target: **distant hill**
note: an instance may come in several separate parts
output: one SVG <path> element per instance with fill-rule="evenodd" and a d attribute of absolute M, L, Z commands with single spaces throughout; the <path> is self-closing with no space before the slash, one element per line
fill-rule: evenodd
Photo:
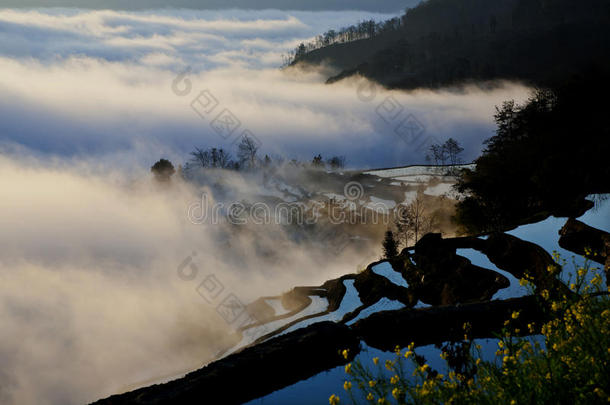
<path fill-rule="evenodd" d="M 603 0 L 428 0 L 409 10 L 403 16 L 377 26 L 357 37 L 362 39 L 347 41 L 348 35 L 333 35 L 338 41 L 325 42 L 326 34 L 318 42 L 328 46 L 305 47 L 306 52 L 297 52 L 293 64 L 303 63 L 317 65 L 324 61 L 341 70 L 339 74 L 328 79 L 330 83 L 356 74 L 360 74 L 392 88 L 438 87 L 462 82 L 501 79 L 513 79 L 541 85 L 564 80 L 574 73 L 595 70 L 607 71 L 610 64 L 610 2 Z"/>

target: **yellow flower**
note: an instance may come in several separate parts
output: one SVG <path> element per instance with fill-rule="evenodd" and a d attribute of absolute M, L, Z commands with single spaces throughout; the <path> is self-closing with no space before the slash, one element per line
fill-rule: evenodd
<path fill-rule="evenodd" d="M 405 353 L 404 357 L 408 359 L 413 353 L 411 350 L 407 350 Z"/>
<path fill-rule="evenodd" d="M 386 369 L 390 370 L 390 372 L 393 368 L 393 364 L 394 365 L 392 361 L 390 360 L 386 360 L 385 365 Z"/>
<path fill-rule="evenodd" d="M 442 351 L 440 355 L 440 358 L 444 360 L 446 360 L 448 358 L 448 354 L 446 352 Z"/>
<path fill-rule="evenodd" d="M 519 281 L 520 286 L 526 286 L 528 283 L 529 282 L 525 279 L 523 278 L 522 277 Z"/>
<path fill-rule="evenodd" d="M 345 381 L 344 384 L 344 388 L 347 392 L 348 391 L 352 388 L 352 383 L 348 381 Z"/>
<path fill-rule="evenodd" d="M 351 374 L 351 363 L 348 363 L 345 367 L 345 371 L 347 374 Z"/>
<path fill-rule="evenodd" d="M 511 400 L 510 404 L 512 405 L 516 405 L 516 401 L 515 400 Z"/>
<path fill-rule="evenodd" d="M 347 360 L 349 355 L 349 351 L 346 349 L 342 351 L 342 356 Z"/>
<path fill-rule="evenodd" d="M 340 400 L 340 398 L 334 394 L 330 396 L 329 400 L 329 404 L 331 405 L 335 405 L 339 404 Z"/>
<path fill-rule="evenodd" d="M 368 383 L 371 388 L 375 387 L 376 383 L 376 381 L 374 380 L 370 380 L 369 383 Z"/>
<path fill-rule="evenodd" d="M 578 276 L 583 277 L 584 277 L 587 272 L 588 271 L 584 268 L 579 268 L 577 272 Z"/>
<path fill-rule="evenodd" d="M 520 313 L 520 311 L 516 311 L 514 312 L 513 312 L 511 316 L 512 318 L 513 319 L 517 319 L 519 317 Z"/>
<path fill-rule="evenodd" d="M 559 303 L 557 302 L 553 302 L 551 306 L 552 310 L 554 311 L 558 311 L 561 307 Z"/>
<path fill-rule="evenodd" d="M 367 397 L 365 398 L 370 401 L 374 400 L 374 395 L 372 393 L 368 393 Z"/>
<path fill-rule="evenodd" d="M 591 284 L 597 286 L 601 285 L 602 281 L 602 278 L 600 274 L 596 274 L 591 281 Z"/>
<path fill-rule="evenodd" d="M 549 298 L 549 294 L 548 290 L 544 289 L 546 290 L 541 291 L 541 296 L 546 300 L 550 299 Z"/>
<path fill-rule="evenodd" d="M 374 364 L 377 365 L 379 361 L 379 358 L 378 357 L 374 357 L 373 360 Z"/>
<path fill-rule="evenodd" d="M 534 326 L 536 326 L 532 323 L 529 323 L 527 326 L 530 333 L 534 333 Z"/>
<path fill-rule="evenodd" d="M 394 388 L 392 391 L 392 395 L 395 399 L 399 399 L 400 393 L 400 389 L 398 388 Z"/>
<path fill-rule="evenodd" d="M 385 404 L 386 404 L 386 402 L 385 398 L 382 398 L 378 399 L 378 404 L 382 405 Z"/>
<path fill-rule="evenodd" d="M 415 344 L 416 343 L 412 342 L 408 345 L 408 349 L 412 351 L 414 349 L 415 345 Z"/>
<path fill-rule="evenodd" d="M 394 351 L 396 355 L 400 355 L 401 349 L 399 345 L 396 345 Z"/>
<path fill-rule="evenodd" d="M 482 359 L 478 358 L 475 363 L 476 363 L 477 366 L 480 365 L 481 361 L 481 360 Z"/>

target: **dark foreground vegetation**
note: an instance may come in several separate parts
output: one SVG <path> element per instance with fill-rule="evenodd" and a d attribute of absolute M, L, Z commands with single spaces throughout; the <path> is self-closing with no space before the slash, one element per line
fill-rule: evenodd
<path fill-rule="evenodd" d="M 496 111 L 497 135 L 487 140 L 485 152 L 475 161 L 477 169 L 465 171 L 456 189 L 468 196 L 458 204 L 457 220 L 470 232 L 480 232 L 504 230 L 526 222 L 534 222 L 550 215 L 562 217 L 578 217 L 592 205 L 583 198 L 590 194 L 610 193 L 610 124 L 605 117 L 608 105 L 607 96 L 610 89 L 607 76 L 592 72 L 588 75 L 575 78 L 555 89 L 537 91 L 524 106 L 509 101 Z"/>

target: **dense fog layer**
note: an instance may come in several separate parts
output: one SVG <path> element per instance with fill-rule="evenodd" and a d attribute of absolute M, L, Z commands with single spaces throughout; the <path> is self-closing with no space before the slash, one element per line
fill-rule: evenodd
<path fill-rule="evenodd" d="M 192 224 L 186 210 L 205 193 L 215 202 L 215 191 L 178 181 L 162 187 L 152 181 L 148 168 L 162 156 L 183 164 L 193 147 L 222 147 L 232 151 L 244 129 L 261 142 L 261 153 L 310 161 L 314 154 L 346 156 L 349 167 L 384 167 L 425 161 L 421 143 L 454 137 L 464 145 L 466 161 L 477 156 L 483 139 L 492 135 L 494 106 L 509 98 L 524 99 L 529 89 L 515 83 L 499 83 L 490 88 L 472 87 L 441 91 L 389 92 L 358 78 L 328 86 L 323 83 L 333 68 L 279 70 L 282 53 L 328 29 L 351 24 L 365 18 L 383 19 L 389 16 L 364 12 L 208 11 L 174 10 L 137 12 L 60 9 L 21 10 L 1 9 L 0 18 L 0 228 L 0 403 L 79 404 L 203 365 L 222 348 L 233 328 L 196 289 L 212 273 L 224 291 L 247 303 L 261 295 L 276 295 L 296 285 L 314 285 L 361 267 L 377 257 L 368 250 L 335 254 L 305 247 L 278 226 L 236 231 L 225 224 Z M 227 110 L 240 124 L 229 134 L 215 132 L 210 123 Z M 246 177 L 228 178 L 229 185 L 247 195 L 257 187 Z M 419 127 L 416 136 L 397 130 L 407 117 Z"/>

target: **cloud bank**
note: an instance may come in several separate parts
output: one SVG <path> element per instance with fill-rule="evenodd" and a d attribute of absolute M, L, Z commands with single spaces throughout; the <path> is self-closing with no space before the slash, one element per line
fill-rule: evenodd
<path fill-rule="evenodd" d="M 0 310 L 0 403 L 80 404 L 126 389 L 128 385 L 199 367 L 220 349 L 231 329 L 195 290 L 198 282 L 187 282 L 176 275 L 177 266 L 195 250 L 201 274 L 215 273 L 243 302 L 283 291 L 295 285 L 313 285 L 353 270 L 368 253 L 350 254 L 330 260 L 325 255 L 301 249 L 275 227 L 255 237 L 234 235 L 222 227 L 200 227 L 187 222 L 186 209 L 202 192 L 180 182 L 164 191 L 150 183 L 148 169 L 161 155 L 182 164 L 194 146 L 231 148 L 246 129 L 262 142 L 261 152 L 309 161 L 314 154 L 345 155 L 351 167 L 383 167 L 424 161 L 422 151 L 416 147 L 422 139 L 458 138 L 466 148 L 467 161 L 479 153 L 482 140 L 493 134 L 493 107 L 506 99 L 524 99 L 529 89 L 513 83 L 502 83 L 490 91 L 472 87 L 458 91 L 417 91 L 409 93 L 371 89 L 371 84 L 360 78 L 325 86 L 326 71 L 279 70 L 282 52 L 326 30 L 368 18 L 383 19 L 390 16 L 365 12 L 247 11 L 243 10 L 217 11 L 169 10 L 134 12 L 67 9 L 0 10 L 0 178 Z M 212 123 L 227 112 L 240 123 L 230 134 L 220 132 Z M 411 124 L 418 136 L 416 140 L 404 124 Z"/>
<path fill-rule="evenodd" d="M 48 9 L 24 11 L 0 10 L 0 22 L 3 32 L 0 42 L 0 93 L 0 139 L 42 153 L 64 156 L 86 156 L 133 166 L 148 165 L 162 154 L 181 161 L 193 147 L 222 146 L 229 149 L 241 131 L 248 129 L 263 143 L 262 151 L 308 160 L 316 153 L 345 155 L 352 167 L 377 167 L 424 162 L 424 154 L 396 130 L 405 117 L 413 115 L 425 133 L 425 138 L 443 140 L 452 135 L 466 145 L 467 161 L 478 155 L 483 140 L 493 134 L 493 107 L 507 99 L 524 99 L 529 89 L 505 82 L 492 90 L 473 88 L 458 92 L 441 91 L 393 92 L 378 90 L 373 98 L 359 94 L 363 81 L 342 82 L 330 86 L 323 84 L 327 72 L 279 70 L 282 52 L 329 28 L 347 24 L 372 15 L 364 12 L 286 12 L 274 10 L 258 11 L 177 11 L 137 12 L 64 10 Z M 219 137 L 209 124 L 223 109 L 227 109 L 242 123 L 229 140 Z M 208 116 L 197 115 L 190 105 L 205 89 L 219 102 L 218 109 Z M 171 87 L 179 74 L 188 70 L 191 88 L 187 95 L 177 96 Z M 404 113 L 392 121 L 380 114 L 388 97 L 398 103 Z M 382 19 L 388 16 L 376 14 L 371 17 Z"/>
<path fill-rule="evenodd" d="M 15 160 L 0 157 L 0 188 L 4 192 L 0 204 L 0 324 L 0 402 L 4 404 L 81 404 L 138 386 L 159 382 L 165 377 L 177 376 L 201 367 L 227 346 L 231 335 L 243 318 L 227 320 L 219 315 L 216 303 L 197 290 L 212 274 L 224 287 L 223 297 L 231 293 L 245 305 L 263 295 L 278 295 L 296 285 L 320 284 L 326 280 L 354 270 L 370 260 L 369 252 L 347 250 L 338 254 L 303 247 L 292 240 L 280 227 L 237 228 L 222 224 L 194 225 L 187 216 L 187 209 L 198 197 L 201 190 L 177 181 L 163 188 L 142 174 L 137 182 L 117 172 L 100 175 L 85 162 L 56 162 L 27 158 Z M 183 268 L 192 263 L 197 267 L 195 271 Z"/>

